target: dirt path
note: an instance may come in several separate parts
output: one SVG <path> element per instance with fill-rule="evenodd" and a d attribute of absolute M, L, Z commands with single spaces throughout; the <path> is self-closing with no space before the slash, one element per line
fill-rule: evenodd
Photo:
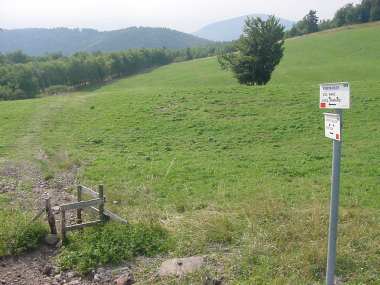
<path fill-rule="evenodd" d="M 0 161 L 0 194 L 4 194 L 10 201 L 7 207 L 17 208 L 36 213 L 43 207 L 42 195 L 50 194 L 52 207 L 76 200 L 66 191 L 77 184 L 77 177 L 78 169 L 74 166 L 70 169 L 46 181 L 39 165 L 51 165 L 52 162 L 42 149 L 41 135 L 46 124 L 51 116 L 55 116 L 63 107 L 68 97 L 60 100 L 45 102 L 46 104 L 34 113 L 25 124 L 26 134 L 19 138 L 12 147 L 14 151 L 6 158 Z M 43 246 L 32 252 L 15 257 L 0 257 L 0 285 L 18 285 L 61 284 L 69 285 L 82 284 L 86 285 L 95 284 L 112 284 L 115 277 L 112 269 L 100 269 L 92 273 L 88 279 L 84 279 L 72 272 L 59 272 L 58 268 L 54 266 L 54 258 L 59 250 L 54 247 Z M 87 96 L 79 96 L 74 99 L 85 103 Z M 68 217 L 68 221 L 75 222 L 75 217 L 73 213 Z M 122 269 L 116 276 L 123 273 Z M 59 216 L 55 218 L 59 221 Z"/>
<path fill-rule="evenodd" d="M 37 284 L 73 285 L 114 284 L 113 280 L 119 276 L 122 275 L 130 270 L 128 266 L 117 268 L 100 268 L 84 279 L 73 272 L 60 272 L 55 265 L 54 259 L 58 252 L 58 248 L 45 245 L 34 251 L 18 256 L 4 257 L 0 259 L 0 285 L 39 285 Z M 17 162 L 5 161 L 0 166 L 0 193 L 7 195 L 11 200 L 9 207 L 20 208 L 37 213 L 43 206 L 41 197 L 47 193 L 49 194 L 53 208 L 63 203 L 68 203 L 76 199 L 65 190 L 77 184 L 76 175 L 78 170 L 74 167 L 68 171 L 59 175 L 49 181 L 45 181 L 41 171 L 29 162 Z M 74 213 L 68 216 L 68 221 L 74 223 L 76 218 Z M 59 216 L 57 211 L 56 219 L 59 224 Z"/>
<path fill-rule="evenodd" d="M 7 161 L 0 167 L 0 192 L 7 195 L 11 200 L 9 207 L 22 208 L 27 209 L 35 213 L 42 207 L 42 201 L 41 196 L 48 193 L 52 199 L 52 205 L 56 206 L 73 200 L 73 197 L 65 191 L 65 188 L 75 184 L 75 169 L 70 173 L 65 173 L 49 182 L 44 181 L 41 172 L 34 166 L 27 162 L 20 162 L 16 163 Z M 94 283 L 80 279 L 71 273 L 69 276 L 60 274 L 53 264 L 53 258 L 58 253 L 55 247 L 42 246 L 39 250 L 16 257 L 4 257 L 0 259 L 0 284 L 14 285 L 23 284 L 27 285 L 44 284 L 71 284 L 75 284 L 76 280 L 81 282 L 76 284 L 92 284 Z"/>

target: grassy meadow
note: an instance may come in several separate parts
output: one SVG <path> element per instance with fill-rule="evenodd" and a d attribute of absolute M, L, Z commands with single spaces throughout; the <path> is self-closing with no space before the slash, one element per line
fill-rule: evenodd
<path fill-rule="evenodd" d="M 272 81 L 265 87 L 240 86 L 230 73 L 219 69 L 216 57 L 168 65 L 143 74 L 127 78 L 99 88 L 70 94 L 23 101 L 0 102 L 0 161 L 31 161 L 43 169 L 46 179 L 79 166 L 78 178 L 82 184 L 93 186 L 100 183 L 105 184 L 108 201 L 120 201 L 106 206 L 134 222 L 159 223 L 170 232 L 174 244 L 168 256 L 186 256 L 207 254 L 209 261 L 205 270 L 181 280 L 156 280 L 153 284 L 200 284 L 209 275 L 223 277 L 227 284 L 323 284 L 326 255 L 332 143 L 324 135 L 323 112 L 318 109 L 320 82 L 350 81 L 352 93 L 352 109 L 344 112 L 344 119 L 340 224 L 337 275 L 348 284 L 380 284 L 380 74 L 380 23 L 358 26 L 287 40 L 284 59 L 273 75 Z M 156 269 L 152 266 L 136 276 L 142 278 Z"/>

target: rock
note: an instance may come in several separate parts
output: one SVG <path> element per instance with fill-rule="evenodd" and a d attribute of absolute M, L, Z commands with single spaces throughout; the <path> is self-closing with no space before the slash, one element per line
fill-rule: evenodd
<path fill-rule="evenodd" d="M 55 234 L 49 234 L 47 235 L 46 235 L 44 240 L 47 245 L 53 246 L 57 244 L 59 240 L 57 235 Z"/>
<path fill-rule="evenodd" d="M 67 278 L 70 279 L 71 279 L 77 276 L 78 275 L 74 272 L 72 271 L 68 271 L 70 272 L 67 272 Z"/>
<path fill-rule="evenodd" d="M 54 276 L 54 279 L 57 281 L 61 281 L 62 275 L 60 274 L 58 274 Z"/>
<path fill-rule="evenodd" d="M 166 276 L 172 275 L 181 276 L 185 275 L 189 273 L 192 273 L 198 270 L 203 266 L 204 262 L 204 258 L 200 256 L 194 256 L 196 257 L 182 258 L 177 258 L 168 260 L 162 263 L 160 268 L 159 271 L 159 276 L 163 277 Z"/>
<path fill-rule="evenodd" d="M 99 268 L 95 271 L 92 271 L 93 277 L 93 281 L 97 283 L 106 284 L 110 284 L 113 282 L 109 282 L 112 280 L 112 272 L 103 268 Z"/>
<path fill-rule="evenodd" d="M 54 213 L 54 214 L 58 214 L 60 211 L 60 207 L 59 206 L 55 206 L 53 207 L 52 208 L 52 209 Z"/>
<path fill-rule="evenodd" d="M 5 285 L 6 283 L 6 281 L 4 280 L 0 280 L 0 284 Z"/>
<path fill-rule="evenodd" d="M 49 264 L 45 265 L 42 269 L 42 273 L 47 276 L 51 276 L 54 270 L 54 268 Z"/>
<path fill-rule="evenodd" d="M 106 269 L 102 268 L 99 268 L 95 271 L 100 274 L 105 274 L 106 273 Z"/>
<path fill-rule="evenodd" d="M 122 267 L 116 268 L 111 270 L 111 274 L 116 275 L 118 275 L 122 273 L 122 272 L 126 272 L 130 270 L 132 268 L 129 266 L 125 266 L 127 267 Z"/>
<path fill-rule="evenodd" d="M 115 284 L 118 285 L 131 285 L 135 283 L 134 277 L 133 277 L 132 273 L 129 272 L 122 275 L 115 280 Z"/>
<path fill-rule="evenodd" d="M 69 285 L 80 285 L 81 284 L 79 280 L 74 280 L 68 283 L 65 284 Z"/>
<path fill-rule="evenodd" d="M 221 277 L 223 278 L 217 278 L 207 277 L 204 283 L 204 285 L 222 285 L 223 283 L 223 279 L 225 278 Z"/>
<path fill-rule="evenodd" d="M 98 282 L 100 282 L 102 279 L 101 274 L 96 273 L 93 278 L 93 281 Z"/>

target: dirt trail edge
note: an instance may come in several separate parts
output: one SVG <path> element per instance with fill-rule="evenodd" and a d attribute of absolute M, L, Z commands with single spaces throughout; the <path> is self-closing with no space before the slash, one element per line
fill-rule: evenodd
<path fill-rule="evenodd" d="M 60 248 L 43 245 L 37 250 L 17 256 L 0 257 L 0 285 L 35 285 L 40 284 L 69 285 L 84 284 L 82 285 L 103 284 L 114 284 L 113 280 L 119 276 L 130 272 L 131 268 L 131 264 L 124 264 L 117 268 L 100 268 L 93 272 L 85 278 L 80 276 L 74 272 L 60 272 L 59 268 L 55 265 L 54 259 Z M 42 196 L 47 193 L 50 195 L 53 209 L 60 204 L 75 201 L 75 198 L 66 191 L 78 183 L 76 179 L 78 168 L 74 166 L 69 170 L 56 176 L 55 178 L 48 181 L 44 180 L 43 175 L 39 168 L 29 162 L 21 162 L 3 161 L 0 165 L 0 193 L 5 194 L 10 198 L 9 207 L 20 208 L 37 213 L 43 206 Z M 67 218 L 71 222 L 75 222 L 76 216 L 74 212 Z M 56 220 L 58 220 L 59 215 L 56 215 Z"/>
<path fill-rule="evenodd" d="M 50 159 L 42 148 L 41 133 L 46 123 L 60 112 L 64 106 L 73 100 L 84 103 L 89 96 L 78 96 L 69 98 L 63 97 L 58 100 L 46 102 L 38 106 L 36 111 L 25 124 L 25 130 L 32 130 L 17 138 L 10 150 L 14 151 L 8 156 L 15 158 L 0 157 L 0 193 L 9 199 L 8 207 L 29 211 L 35 215 L 43 206 L 42 196 L 46 193 L 50 194 L 52 207 L 65 203 L 75 201 L 74 197 L 66 191 L 77 185 L 78 167 L 74 166 L 64 172 L 57 174 L 53 177 L 44 177 L 40 164 L 49 165 Z M 115 278 L 114 269 L 99 269 L 91 274 L 87 279 L 82 278 L 73 272 L 59 272 L 58 268 L 54 266 L 54 257 L 58 254 L 58 249 L 54 247 L 43 246 L 32 252 L 18 256 L 0 257 L 0 285 L 26 285 L 49 284 L 82 284 L 86 285 L 95 284 L 113 284 L 112 279 Z M 124 265 L 124 269 L 119 269 L 117 275 L 123 274 L 129 267 Z M 68 222 L 76 220 L 74 214 L 68 217 Z M 57 221 L 60 216 L 56 216 Z"/>
<path fill-rule="evenodd" d="M 5 194 L 10 198 L 9 207 L 22 208 L 35 213 L 43 206 L 41 197 L 46 193 L 50 195 L 53 207 L 74 200 L 74 198 L 68 193 L 65 190 L 75 184 L 75 169 L 67 173 L 65 173 L 50 181 L 45 181 L 41 173 L 37 167 L 28 162 L 18 162 L 4 161 L 0 167 L 0 193 Z M 53 259 L 58 250 L 54 247 L 43 246 L 32 252 L 17 256 L 13 256 L 0 258 L 0 284 L 23 284 L 27 285 L 31 284 L 70 284 L 76 279 L 80 282 L 76 284 L 94 284 L 85 280 L 80 280 L 72 273 L 68 274 L 59 274 L 58 270 L 53 264 Z"/>

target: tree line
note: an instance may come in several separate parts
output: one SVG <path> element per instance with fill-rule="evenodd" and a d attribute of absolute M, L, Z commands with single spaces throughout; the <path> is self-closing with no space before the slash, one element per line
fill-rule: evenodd
<path fill-rule="evenodd" d="M 317 15 L 317 11 L 312 10 L 300 21 L 295 24 L 286 34 L 287 37 L 291 37 L 303 35 L 316 32 L 339 27 L 347 25 L 364 23 L 376 21 L 380 21 L 380 0 L 362 0 L 362 2 L 355 5 L 351 3 L 344 6 L 337 11 L 332 19 L 324 20 L 320 21 Z"/>
<path fill-rule="evenodd" d="M 102 83 L 118 78 L 135 74 L 147 69 L 168 64 L 174 62 L 206 57 L 214 55 L 228 46 L 224 44 L 217 44 L 203 47 L 174 50 L 164 48 L 156 49 L 136 49 L 118 52 L 108 53 L 97 52 L 93 53 L 80 52 L 68 57 L 58 54 L 52 54 L 40 57 L 31 57 L 19 51 L 7 54 L 0 54 L 0 100 L 11 100 L 32 98 L 36 97 L 41 93 L 52 93 L 79 88 L 85 86 Z"/>

